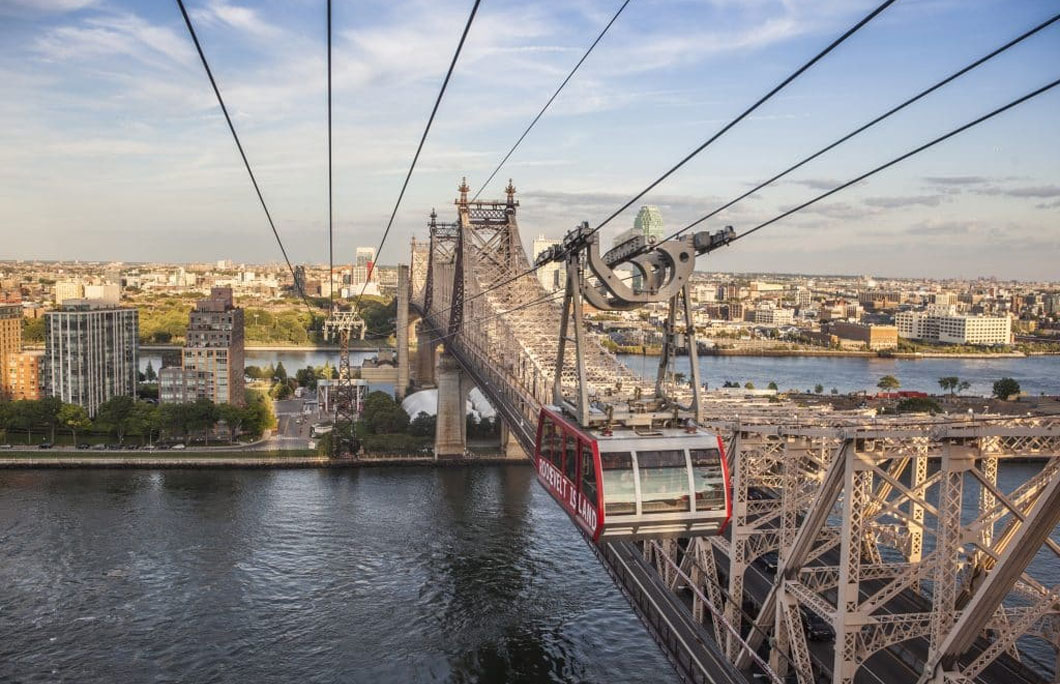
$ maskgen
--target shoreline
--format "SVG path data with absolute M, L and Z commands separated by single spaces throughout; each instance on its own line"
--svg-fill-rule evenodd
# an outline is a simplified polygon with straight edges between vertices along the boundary
M 480 464 L 531 463 L 526 458 L 514 458 L 492 453 L 454 458 L 437 459 L 433 456 L 400 455 L 396 454 L 337 460 L 322 456 L 241 455 L 237 456 L 213 455 L 204 452 L 177 456 L 105 455 L 57 455 L 45 456 L 29 451 L 16 451 L 0 455 L 0 470 L 39 469 L 147 469 L 152 470 L 175 469 L 326 469 L 395 466 L 461 467 Z

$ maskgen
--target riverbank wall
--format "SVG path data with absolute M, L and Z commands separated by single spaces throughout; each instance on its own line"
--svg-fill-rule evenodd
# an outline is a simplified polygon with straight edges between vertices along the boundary
M 437 459 L 432 455 L 376 454 L 350 459 L 336 459 L 315 455 L 284 456 L 263 452 L 261 456 L 250 453 L 237 454 L 199 453 L 166 456 L 130 454 L 124 455 L 41 454 L 29 451 L 0 454 L 0 469 L 257 469 L 322 469 L 397 466 L 460 467 L 469 465 L 514 463 L 529 464 L 528 459 L 507 457 L 500 453 L 477 453 L 455 458 Z

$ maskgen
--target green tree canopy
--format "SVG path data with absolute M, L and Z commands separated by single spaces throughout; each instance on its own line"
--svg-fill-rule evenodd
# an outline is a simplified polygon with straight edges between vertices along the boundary
M 119 443 L 123 442 L 125 435 L 129 428 L 135 402 L 131 396 L 116 396 L 101 404 L 97 410 L 96 421 L 98 425 L 117 437 Z
M 900 382 L 894 375 L 886 375 L 881 378 L 877 384 L 878 388 L 885 391 L 891 391 L 900 388 Z
M 1011 396 L 1019 394 L 1021 390 L 1019 383 L 1013 378 L 1006 377 L 996 381 L 993 385 L 993 396 L 1002 400 L 1008 400 Z
M 381 434 L 403 433 L 407 430 L 410 421 L 407 412 L 388 394 L 381 391 L 373 391 L 366 398 L 361 419 L 365 429 L 370 433 Z

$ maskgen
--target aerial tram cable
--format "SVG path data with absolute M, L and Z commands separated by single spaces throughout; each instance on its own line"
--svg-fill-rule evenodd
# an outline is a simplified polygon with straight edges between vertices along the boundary
M 694 227 L 718 214 L 800 168 L 806 164 L 879 123 L 942 87 L 1004 52 L 1056 22 L 1060 19 L 1060 14 L 1057 14 L 975 61 L 915 95 L 807 157 L 775 175 L 707 214 L 668 236 L 661 241 L 675 239 Z
M 480 4 L 481 0 L 475 0 L 450 64 L 409 168 L 390 217 L 379 244 L 376 254 L 377 262 L 390 231 L 414 170 L 451 77 Z M 366 277 L 365 282 L 354 304 L 354 311 L 358 311 L 360 302 L 368 283 L 368 277 Z
M 597 45 L 619 17 L 631 0 L 625 0 L 619 7 L 610 20 L 604 27 L 566 77 L 494 169 L 486 180 L 472 198 L 472 203 L 478 198 L 526 137 L 593 51 Z
M 176 0 L 184 20 L 222 111 L 253 186 L 287 266 L 296 283 L 295 272 L 259 186 L 219 89 L 185 6 L 183 0 Z M 312 307 L 302 288 L 297 288 L 312 318 L 313 314 Z
M 1059 78 L 977 118 L 907 152 L 856 177 L 745 231 L 736 235 L 728 244 L 748 236 L 828 197 L 940 143 L 988 120 L 1037 96 L 1046 92 L 1060 84 Z
M 333 203 L 333 195 L 332 114 L 332 0 L 326 1 L 327 65 L 327 145 L 328 169 L 327 173 L 328 199 L 328 243 L 329 265 L 329 315 L 334 313 L 335 304 L 334 271 Z
M 895 2 L 895 0 L 886 0 L 837 38 L 759 99 L 707 140 L 696 148 L 594 228 L 590 234 L 595 234 L 612 220 L 661 183 L 723 135 L 797 78 Z M 537 271 L 542 265 L 534 265 L 528 269 L 504 280 L 479 293 L 464 299 L 465 304 L 495 289 L 502 287 Z

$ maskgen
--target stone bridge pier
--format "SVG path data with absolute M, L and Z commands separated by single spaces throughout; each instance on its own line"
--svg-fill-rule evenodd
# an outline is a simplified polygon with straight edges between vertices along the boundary
M 445 458 L 462 457 L 467 450 L 466 419 L 467 397 L 472 385 L 471 381 L 462 370 L 454 357 L 446 351 L 439 356 L 435 375 L 437 390 L 437 411 L 435 445 L 435 457 L 439 459 Z

